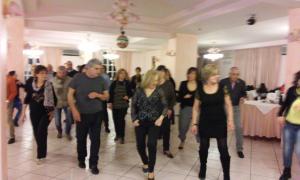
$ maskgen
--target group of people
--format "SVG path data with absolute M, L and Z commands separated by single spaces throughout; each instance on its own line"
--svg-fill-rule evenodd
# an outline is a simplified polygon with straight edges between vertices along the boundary
M 144 173 L 148 173 L 148 180 L 153 180 L 155 177 L 154 172 L 156 160 L 157 144 L 158 139 L 163 138 L 163 153 L 169 158 L 175 157 L 170 150 L 171 125 L 174 120 L 174 108 L 176 101 L 180 103 L 180 108 L 178 124 L 179 132 L 178 137 L 180 141 L 178 148 L 182 150 L 185 144 L 187 134 L 190 129 L 200 142 L 199 150 L 200 164 L 199 179 L 206 179 L 208 150 L 211 138 L 216 138 L 220 155 L 220 160 L 222 165 L 224 180 L 230 180 L 230 156 L 228 151 L 227 138 L 227 130 L 235 130 L 237 156 L 244 159 L 243 148 L 243 137 L 240 116 L 240 104 L 246 99 L 246 83 L 238 77 L 240 73 L 237 67 L 232 67 L 228 78 L 220 80 L 219 71 L 215 64 L 207 64 L 201 70 L 201 79 L 197 68 L 192 67 L 187 70 L 187 80 L 181 82 L 177 92 L 176 86 L 166 66 L 162 65 L 148 71 L 142 76 L 140 67 L 136 68 L 136 75 L 130 79 L 128 73 L 125 69 L 119 69 L 112 83 L 105 72 L 106 68 L 98 59 L 93 59 L 81 67 L 80 72 L 75 71 L 72 66 L 72 62 L 67 62 L 65 66 L 59 66 L 56 72 L 44 66 L 40 65 L 34 67 L 33 77 L 28 79 L 23 87 L 26 93 L 22 118 L 29 104 L 30 117 L 37 146 L 37 159 L 39 164 L 43 162 L 47 155 L 47 141 L 48 127 L 54 116 L 58 133 L 56 138 L 62 138 L 63 134 L 61 114 L 64 110 L 66 124 L 65 131 L 67 139 L 72 140 L 71 131 L 72 124 L 76 123 L 76 132 L 78 163 L 79 168 L 86 168 L 87 147 L 87 136 L 89 135 L 91 143 L 89 162 L 89 168 L 94 175 L 99 173 L 98 164 L 100 144 L 100 135 L 102 120 L 104 124 L 106 133 L 110 133 L 107 108 L 112 110 L 113 119 L 116 135 L 114 140 L 124 144 L 125 138 L 126 115 L 129 107 L 131 107 L 131 119 L 135 129 L 137 149 L 143 164 L 142 169 Z M 294 145 L 297 154 L 300 159 L 300 140 L 299 136 L 300 130 L 300 98 L 300 73 L 299 71 L 293 86 L 288 92 L 288 96 L 279 114 L 286 113 L 286 124 L 284 130 L 284 171 L 281 180 L 291 177 L 291 160 Z M 10 72 L 7 78 L 8 121 L 10 126 L 10 144 L 15 142 L 14 129 L 14 121 L 12 117 L 14 99 L 18 97 L 16 73 Z

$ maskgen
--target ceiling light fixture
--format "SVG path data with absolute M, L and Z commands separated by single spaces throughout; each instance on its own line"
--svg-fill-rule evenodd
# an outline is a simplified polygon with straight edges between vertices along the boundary
M 36 46 L 32 46 L 29 44 L 25 44 L 24 47 L 23 51 L 23 55 L 24 55 L 28 58 L 33 59 L 37 59 L 44 54 L 44 51 L 38 48 L 40 47 Z
M 83 42 L 79 44 L 77 48 L 81 51 L 84 52 L 88 53 L 92 53 L 100 50 L 101 48 L 101 47 L 97 42 L 90 40 L 91 38 L 90 39 L 90 34 L 88 34 L 87 37 L 87 39 Z
M 204 54 L 203 58 L 208 59 L 212 61 L 217 61 L 215 60 L 222 59 L 224 56 L 224 54 L 220 53 L 222 51 L 218 48 L 211 48 L 206 51 L 209 53 L 205 54 Z
M 112 52 L 104 52 L 103 54 L 103 58 L 106 59 L 111 60 L 115 60 L 120 58 L 120 55 Z

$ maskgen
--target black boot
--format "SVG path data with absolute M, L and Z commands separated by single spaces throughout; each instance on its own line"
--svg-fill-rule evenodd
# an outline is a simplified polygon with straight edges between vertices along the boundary
M 206 173 L 207 167 L 206 163 L 201 163 L 200 168 L 199 177 L 201 180 L 206 178 Z
M 230 180 L 230 156 L 226 156 L 228 157 L 223 157 L 219 158 L 221 159 L 221 162 L 223 170 L 223 174 L 224 180 Z
M 281 176 L 279 180 L 287 180 L 291 178 L 291 168 L 284 168 L 283 174 Z

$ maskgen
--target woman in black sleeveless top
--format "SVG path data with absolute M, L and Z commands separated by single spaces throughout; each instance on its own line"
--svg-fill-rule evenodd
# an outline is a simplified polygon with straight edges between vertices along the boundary
M 230 97 L 226 89 L 219 84 L 219 79 L 218 70 L 216 66 L 212 64 L 207 64 L 202 70 L 202 76 L 204 83 L 198 86 L 198 91 L 194 102 L 193 111 L 193 121 L 192 132 L 195 134 L 199 133 L 200 143 L 200 148 L 199 152 L 200 160 L 200 166 L 199 179 L 205 179 L 206 173 L 206 166 L 210 141 L 210 138 L 216 138 L 220 154 L 220 158 L 223 168 L 224 180 L 230 180 L 230 156 L 228 152 L 227 139 L 227 128 L 233 129 L 233 115 L 231 102 Z M 197 120 L 198 114 L 199 116 L 199 120 Z

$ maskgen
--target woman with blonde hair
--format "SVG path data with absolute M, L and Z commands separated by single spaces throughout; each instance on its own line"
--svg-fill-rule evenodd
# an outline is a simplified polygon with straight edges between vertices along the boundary
M 115 77 L 115 79 L 112 83 L 110 87 L 110 98 L 108 102 L 108 107 L 112 109 L 114 125 L 115 127 L 116 136 L 114 140 L 116 141 L 120 140 L 120 143 L 123 144 L 125 143 L 124 139 L 125 135 L 125 116 L 126 116 L 129 105 L 129 100 L 132 96 L 132 90 L 129 79 L 127 71 L 124 69 L 119 69 Z
M 166 100 L 162 90 L 158 86 L 159 77 L 158 72 L 154 70 L 149 70 L 144 76 L 141 85 L 141 87 L 137 89 L 132 101 L 131 114 L 133 123 L 135 127 L 136 138 L 137 146 L 138 151 L 143 163 L 143 169 L 144 173 L 148 173 L 148 180 L 154 180 L 154 168 L 156 160 L 157 145 L 157 141 L 162 123 L 166 116 L 167 116 L 168 108 Z M 147 144 L 148 150 L 148 156 L 146 150 L 146 135 L 148 140 Z
M 233 129 L 233 110 L 230 97 L 226 88 L 221 86 L 219 82 L 219 71 L 216 65 L 212 64 L 207 64 L 202 70 L 202 76 L 203 84 L 200 84 L 196 93 L 193 108 L 192 120 L 193 124 L 192 129 L 191 128 L 193 134 L 198 134 L 200 139 L 200 148 L 199 152 L 200 160 L 200 166 L 199 179 L 205 179 L 206 175 L 206 166 L 210 142 L 210 138 L 216 138 L 217 140 L 218 149 L 220 153 L 220 158 L 223 170 L 224 180 L 230 180 L 230 156 L 228 151 L 227 140 L 227 127 L 231 130 Z

